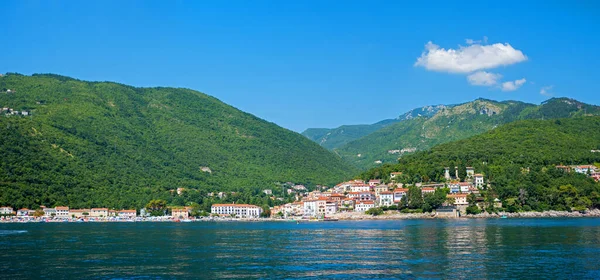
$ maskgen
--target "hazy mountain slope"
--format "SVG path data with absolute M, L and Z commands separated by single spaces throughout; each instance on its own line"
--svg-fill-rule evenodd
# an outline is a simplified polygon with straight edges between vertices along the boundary
M 397 118 L 384 120 L 370 125 L 344 125 L 333 129 L 321 128 L 310 128 L 302 132 L 303 135 L 324 147 L 331 150 L 342 146 L 350 142 L 361 138 L 390 125 L 407 120 L 420 117 L 429 117 L 434 115 L 439 110 L 445 107 L 444 105 L 439 105 L 435 106 L 427 106 L 420 108 L 413 109 Z

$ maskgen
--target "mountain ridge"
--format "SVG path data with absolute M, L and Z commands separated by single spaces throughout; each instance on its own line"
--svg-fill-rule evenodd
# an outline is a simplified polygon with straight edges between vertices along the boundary
M 360 138 L 350 141 L 344 145 L 334 149 L 339 154 L 347 161 L 362 169 L 373 167 L 380 163 L 395 162 L 399 156 L 406 153 L 400 151 L 410 151 L 425 150 L 438 144 L 466 138 L 489 130 L 503 124 L 522 119 L 536 119 L 574 117 L 586 115 L 600 115 L 600 107 L 583 103 L 570 98 L 551 98 L 538 105 L 514 100 L 498 101 L 483 98 L 479 98 L 473 101 L 451 105 L 438 105 L 438 110 L 432 116 L 421 116 L 397 122 L 377 130 Z

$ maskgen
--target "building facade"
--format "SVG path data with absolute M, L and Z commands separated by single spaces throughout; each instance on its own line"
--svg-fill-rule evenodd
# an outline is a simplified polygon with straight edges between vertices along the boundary
M 245 204 L 213 204 L 211 207 L 211 213 L 219 215 L 234 215 L 241 218 L 255 218 L 259 217 L 262 212 L 262 208 L 258 206 Z

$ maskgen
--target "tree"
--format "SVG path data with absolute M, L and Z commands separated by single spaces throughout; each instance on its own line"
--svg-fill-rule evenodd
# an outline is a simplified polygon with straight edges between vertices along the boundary
M 39 209 L 35 210 L 35 211 L 33 215 L 35 217 L 42 217 L 44 215 L 44 211 L 42 209 Z
M 167 202 L 164 200 L 158 199 L 154 199 L 149 202 L 146 206 L 152 216 L 163 216 L 167 207 Z
M 422 193 L 421 189 L 415 186 L 410 186 L 407 194 L 408 198 L 408 208 L 413 209 L 418 209 L 422 207 L 423 205 L 423 200 Z
M 369 209 L 364 213 L 366 214 L 373 215 L 371 216 L 376 216 L 380 215 L 384 213 L 383 209 L 382 209 L 378 207 L 374 207 L 374 208 Z

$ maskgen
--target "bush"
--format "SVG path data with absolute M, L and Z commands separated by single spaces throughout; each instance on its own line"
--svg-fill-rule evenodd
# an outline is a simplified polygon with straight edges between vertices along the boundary
M 479 214 L 481 213 L 481 209 L 475 205 L 474 205 L 466 207 L 466 211 L 467 215 L 474 215 Z
M 364 213 L 371 215 L 376 216 L 383 214 L 383 210 L 380 208 L 372 208 L 368 210 Z

